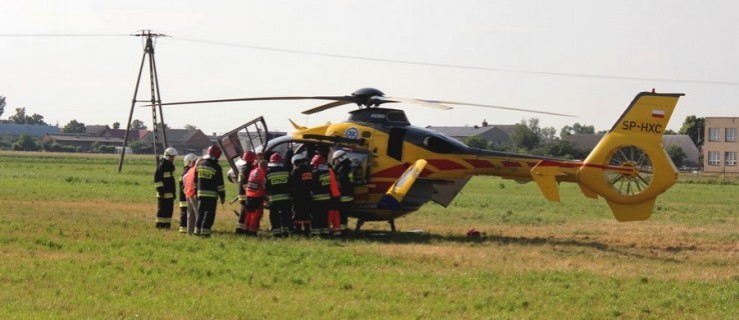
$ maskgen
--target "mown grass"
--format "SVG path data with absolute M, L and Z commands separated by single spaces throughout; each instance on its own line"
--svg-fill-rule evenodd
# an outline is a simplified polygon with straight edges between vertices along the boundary
M 729 319 L 739 314 L 739 232 L 736 195 L 739 185 L 678 184 L 658 199 L 656 211 L 648 222 L 616 223 L 604 202 L 584 198 L 575 185 L 561 185 L 562 203 L 547 203 L 533 184 L 523 185 L 495 178 L 475 177 L 448 209 L 433 204 L 396 222 L 401 232 L 389 236 L 386 223 L 367 223 L 368 231 L 351 240 L 242 238 L 231 235 L 234 220 L 230 205 L 220 209 L 212 239 L 202 239 L 154 229 L 153 160 L 146 158 L 129 159 L 120 175 L 116 174 L 117 157 L 72 157 L 50 154 L 0 153 L 0 298 L 0 318 L 154 318 L 231 318 L 235 319 L 334 318 L 468 319 L 535 318 L 599 319 L 664 318 Z M 463 234 L 472 227 L 485 233 L 482 238 L 468 238 Z M 425 232 L 402 232 L 417 229 Z

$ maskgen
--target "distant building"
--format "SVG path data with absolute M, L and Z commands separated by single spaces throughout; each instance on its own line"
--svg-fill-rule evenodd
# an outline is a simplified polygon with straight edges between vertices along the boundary
M 92 146 L 95 142 L 100 145 L 111 145 L 118 146 L 122 145 L 123 139 L 117 138 L 113 138 L 90 136 L 80 133 L 59 133 L 55 134 L 45 134 L 42 141 L 52 143 L 56 143 L 63 146 L 70 146 L 79 147 L 84 152 L 88 152 L 92 150 Z
M 193 153 L 200 155 L 204 153 L 207 148 L 212 144 L 208 137 L 200 129 L 165 129 L 167 140 L 167 147 L 174 147 L 180 154 Z M 149 149 L 153 144 L 154 136 L 153 132 L 149 132 L 142 140 Z M 159 138 L 159 151 L 163 150 L 162 144 L 163 142 L 161 130 L 158 130 Z
M 685 161 L 688 163 L 699 164 L 700 152 L 688 135 L 664 135 L 662 139 L 662 143 L 665 149 L 671 145 L 676 145 L 682 149 L 686 156 Z M 572 134 L 563 137 L 563 140 L 567 141 L 578 147 L 588 150 L 592 150 L 600 141 L 604 135 L 602 134 Z
M 739 151 L 739 143 L 737 143 L 737 128 L 739 128 L 739 118 L 733 117 L 706 117 L 704 122 L 705 128 L 705 141 L 703 146 L 704 164 L 704 172 L 725 173 L 739 173 L 739 168 L 737 165 L 737 154 Z
M 0 123 L 0 135 L 7 135 L 15 138 L 23 135 L 27 135 L 33 137 L 40 138 L 47 134 L 57 134 L 61 132 L 60 128 L 55 126 L 37 125 L 15 124 Z
M 504 145 L 511 144 L 511 140 L 510 136 L 515 126 L 516 125 L 489 125 L 484 119 L 481 126 L 427 126 L 426 128 L 439 132 L 463 142 L 471 137 L 480 137 L 485 140 L 496 145 Z

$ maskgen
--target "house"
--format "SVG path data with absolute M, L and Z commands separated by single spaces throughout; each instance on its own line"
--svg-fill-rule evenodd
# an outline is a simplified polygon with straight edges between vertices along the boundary
M 208 137 L 200 129 L 165 129 L 165 133 L 167 138 L 167 147 L 172 147 L 178 150 L 180 154 L 192 153 L 199 154 L 203 154 L 207 148 L 212 144 Z M 153 132 L 148 132 L 141 140 L 148 147 L 153 145 L 154 136 Z M 158 130 L 159 138 L 159 150 L 162 150 L 163 139 L 161 130 Z
M 92 145 L 96 143 L 100 145 L 113 145 L 117 146 L 122 145 L 124 139 L 90 136 L 79 133 L 57 133 L 55 134 L 48 134 L 44 135 L 42 141 L 46 143 L 47 142 L 53 144 L 55 143 L 64 146 L 70 146 L 79 147 L 84 152 L 88 152 L 92 150 Z
M 662 139 L 662 143 L 665 149 L 672 145 L 677 145 L 682 149 L 686 156 L 685 161 L 688 163 L 699 164 L 700 152 L 688 135 L 664 135 Z M 600 141 L 604 135 L 602 134 L 572 134 L 564 137 L 562 139 L 586 150 L 592 150 Z
M 38 125 L 16 124 L 0 123 L 0 135 L 7 135 L 15 138 L 22 135 L 26 135 L 37 138 L 40 138 L 47 134 L 57 134 L 61 132 L 60 128 L 54 126 Z
M 106 125 L 91 125 L 86 127 L 86 135 L 93 136 L 126 139 L 126 129 L 113 129 Z M 133 141 L 137 141 L 142 139 L 152 131 L 149 130 L 129 130 L 128 135 L 128 139 L 129 143 Z
M 737 154 L 739 151 L 739 143 L 737 143 L 737 128 L 739 128 L 739 118 L 735 117 L 706 117 L 704 122 L 705 130 L 704 135 L 706 138 L 703 147 L 704 163 L 704 172 L 725 173 L 739 173 L 739 168 L 737 165 Z
M 502 145 L 511 144 L 510 136 L 514 129 L 515 125 L 489 125 L 484 119 L 481 126 L 427 126 L 426 128 L 436 131 L 456 139 L 464 143 L 469 137 L 480 137 L 489 142 L 498 145 Z

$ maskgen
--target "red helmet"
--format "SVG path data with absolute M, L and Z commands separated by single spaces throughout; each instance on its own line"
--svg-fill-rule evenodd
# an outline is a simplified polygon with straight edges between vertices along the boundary
M 252 150 L 248 150 L 244 152 L 242 156 L 242 160 L 243 160 L 247 163 L 253 163 L 256 159 L 256 152 L 255 154 Z
M 269 162 L 272 163 L 281 163 L 283 160 L 282 156 L 277 151 L 270 156 L 270 158 Z
M 219 146 L 215 144 L 213 145 L 211 145 L 207 150 L 207 154 L 213 159 L 219 159 L 221 155 L 222 152 Z
M 326 162 L 325 158 L 321 155 L 320 154 L 316 154 L 312 159 L 311 162 L 311 166 L 315 167 L 314 168 L 326 163 Z

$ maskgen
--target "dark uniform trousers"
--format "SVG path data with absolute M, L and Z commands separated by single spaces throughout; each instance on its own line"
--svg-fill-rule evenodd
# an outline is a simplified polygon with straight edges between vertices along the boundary
M 281 200 L 279 201 L 274 201 L 269 204 L 271 230 L 273 234 L 278 234 L 285 233 L 293 225 L 292 216 L 292 202 L 288 200 Z
M 158 198 L 157 212 L 156 217 L 156 228 L 170 228 L 174 205 L 174 198 Z
M 212 227 L 214 223 L 218 199 L 217 197 L 198 197 L 198 214 L 197 216 L 195 233 L 204 236 L 210 236 L 212 233 Z

